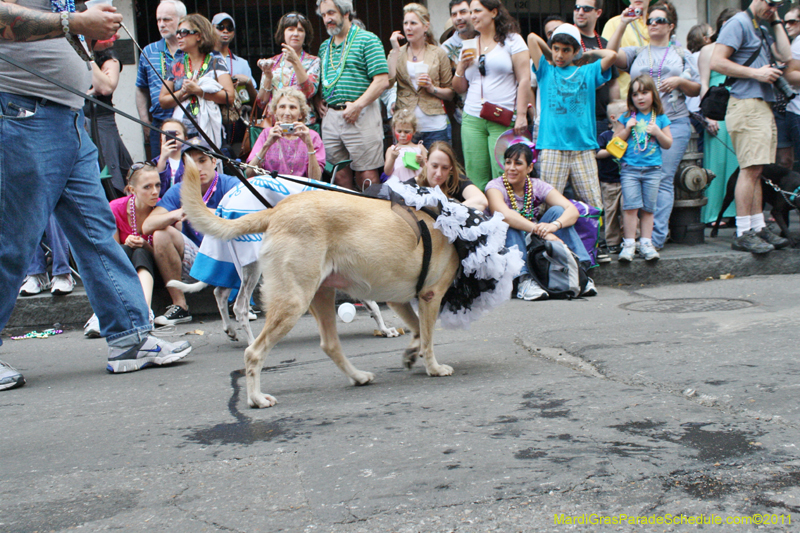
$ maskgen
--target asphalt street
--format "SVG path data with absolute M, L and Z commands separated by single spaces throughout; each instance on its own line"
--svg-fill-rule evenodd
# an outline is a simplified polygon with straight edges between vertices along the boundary
M 598 297 L 577 301 L 509 302 L 465 331 L 436 330 L 436 358 L 456 368 L 452 377 L 428 378 L 420 361 L 412 371 L 402 369 L 401 356 L 410 336 L 391 339 L 373 337 L 374 322 L 362 310 L 351 324 L 338 323 L 345 352 L 359 369 L 376 373 L 374 384 L 354 388 L 320 349 L 314 321 L 308 314 L 270 355 L 262 377 L 263 387 L 280 402 L 268 410 L 248 409 L 244 395 L 243 343 L 229 342 L 217 319 L 181 325 L 163 337 L 190 340 L 195 350 L 184 362 L 120 376 L 105 372 L 106 344 L 101 340 L 87 340 L 76 329 L 48 339 L 10 340 L 19 330 L 4 331 L 0 356 L 23 372 L 29 383 L 22 389 L 0 392 L 0 531 L 329 532 L 800 531 L 800 417 L 798 411 L 798 326 L 800 322 L 800 274 L 729 279 L 658 287 L 601 288 Z M 401 323 L 386 307 L 383 314 L 391 327 Z M 720 525 L 694 525 L 696 518 Z

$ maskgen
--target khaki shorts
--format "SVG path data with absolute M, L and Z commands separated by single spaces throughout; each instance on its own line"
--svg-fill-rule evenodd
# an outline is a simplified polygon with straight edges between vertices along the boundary
M 725 121 L 740 168 L 746 168 L 755 166 L 775 163 L 776 152 L 778 143 L 776 125 L 770 104 L 760 99 L 738 99 L 731 96 L 729 100 Z
M 343 112 L 329 109 L 322 122 L 322 138 L 326 154 L 326 160 L 333 164 L 349 159 L 353 161 L 350 166 L 353 171 L 363 171 L 381 168 L 384 166 L 383 133 L 383 126 L 380 107 L 380 102 L 377 100 L 363 109 L 357 121 L 353 124 L 347 123 L 343 117 Z

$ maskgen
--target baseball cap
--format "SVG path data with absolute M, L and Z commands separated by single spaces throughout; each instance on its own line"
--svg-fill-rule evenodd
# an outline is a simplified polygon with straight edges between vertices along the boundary
M 208 152 L 212 151 L 210 145 L 201 137 L 195 137 L 188 140 L 182 145 L 181 151 L 182 155 L 191 150 L 197 149 Z
M 559 34 L 565 34 L 572 38 L 575 41 L 574 46 L 577 51 L 574 57 L 575 61 L 582 56 L 583 52 L 581 45 L 581 38 L 580 33 L 577 27 L 571 24 L 565 23 L 556 28 L 548 42 L 548 46 L 552 47 L 553 38 Z
M 226 13 L 223 12 L 216 14 L 213 18 L 211 22 L 213 27 L 221 23 L 225 20 L 230 20 L 235 31 L 235 22 L 231 16 Z

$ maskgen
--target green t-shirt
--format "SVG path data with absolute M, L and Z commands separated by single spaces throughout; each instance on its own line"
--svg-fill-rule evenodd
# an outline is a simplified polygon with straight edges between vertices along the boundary
M 388 73 L 388 67 L 383 46 L 375 34 L 351 25 L 346 39 L 339 45 L 334 44 L 330 38 L 323 42 L 320 48 L 321 70 L 321 83 L 323 96 L 329 105 L 340 105 L 357 100 L 367 89 L 376 75 Z

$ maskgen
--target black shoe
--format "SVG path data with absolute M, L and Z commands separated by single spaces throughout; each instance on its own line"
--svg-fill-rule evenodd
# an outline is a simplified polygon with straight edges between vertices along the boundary
M 749 231 L 733 239 L 731 246 L 732 250 L 749 252 L 755 254 L 765 254 L 776 249 L 773 245 L 762 240 L 756 233 Z
M 789 239 L 784 238 L 772 232 L 771 232 L 766 226 L 755 234 L 764 241 L 771 245 L 777 250 L 787 247 L 790 243 Z
M 608 252 L 611 254 L 618 254 L 622 251 L 622 246 L 623 245 L 619 244 L 617 245 L 609 245 L 608 248 Z
M 175 304 L 168 306 L 164 314 L 157 317 L 154 320 L 155 325 L 161 326 L 178 324 L 192 321 L 192 317 L 187 310 Z
M 610 254 L 608 247 L 604 246 L 599 247 L 596 259 L 598 263 L 607 263 L 611 262 L 611 258 L 609 254 Z

